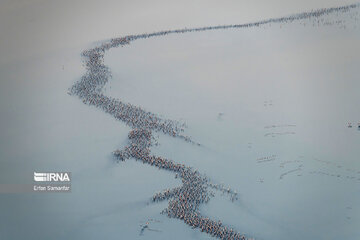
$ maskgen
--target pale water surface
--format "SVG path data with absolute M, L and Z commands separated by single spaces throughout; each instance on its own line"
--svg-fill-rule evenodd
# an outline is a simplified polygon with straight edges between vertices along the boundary
M 194 167 L 217 183 L 223 183 L 239 192 L 240 200 L 233 203 L 219 193 L 200 209 L 204 214 L 221 221 L 248 235 L 265 240 L 306 239 L 358 239 L 360 219 L 360 164 L 358 160 L 360 135 L 356 125 L 360 120 L 358 67 L 360 60 L 360 31 L 358 9 L 347 13 L 328 16 L 325 21 L 345 21 L 340 24 L 319 26 L 311 20 L 291 23 L 267 25 L 259 28 L 222 30 L 197 33 L 178 34 L 132 42 L 129 46 L 110 50 L 105 57 L 105 63 L 110 67 L 113 76 L 106 88 L 106 94 L 143 107 L 166 118 L 182 121 L 189 125 L 185 133 L 202 145 L 197 146 L 159 134 L 159 146 L 152 149 L 154 153 Z M 150 197 L 158 191 L 180 185 L 180 181 L 171 174 L 131 160 L 116 165 L 110 152 L 125 145 L 130 128 L 97 109 L 85 105 L 75 97 L 67 96 L 67 89 L 84 74 L 80 56 L 82 50 L 118 31 L 110 27 L 97 35 L 87 33 L 88 39 L 76 37 L 65 42 L 46 46 L 38 55 L 31 55 L 31 49 L 13 56 L 5 48 L 1 50 L 12 57 L 2 59 L 0 95 L 1 135 L 0 139 L 1 183 L 31 183 L 33 171 L 72 171 L 72 194 L 0 194 L 0 239 L 212 239 L 207 235 L 189 227 L 177 219 L 170 219 L 160 213 L 168 203 L 149 203 Z M 270 11 L 262 15 L 250 14 L 240 22 L 279 16 Z M 151 228 L 162 231 L 145 231 L 143 236 L 139 236 L 141 227 L 149 218 L 160 221 L 151 223 Z M 296 12 L 295 8 L 277 8 L 276 13 L 285 14 Z M 308 7 L 298 7 L 300 11 L 326 5 L 319 1 Z M 221 24 L 209 21 L 199 12 L 200 24 Z M 147 29 L 136 28 L 135 32 L 161 30 L 152 25 Z M 347 128 L 347 122 L 353 122 L 354 128 Z M 167 23 L 166 29 L 179 25 Z M 331 7 L 344 1 L 333 1 Z M 74 7 L 82 10 L 80 3 Z M 84 26 L 77 23 L 73 28 Z

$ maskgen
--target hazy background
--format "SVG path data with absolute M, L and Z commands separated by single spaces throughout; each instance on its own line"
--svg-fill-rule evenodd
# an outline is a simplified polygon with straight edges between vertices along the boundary
M 157 153 L 177 157 L 179 151 L 174 148 L 182 145 L 187 151 L 180 152 L 194 161 L 190 163 L 219 181 L 223 181 L 243 193 L 244 204 L 231 211 L 218 212 L 226 203 L 214 201 L 206 211 L 210 215 L 228 218 L 228 222 L 240 227 L 242 231 L 258 236 L 288 239 L 305 227 L 304 236 L 320 236 L 330 225 L 336 236 L 346 231 L 350 237 L 356 236 L 356 227 L 359 222 L 359 207 L 355 204 L 359 198 L 358 184 L 348 185 L 344 182 L 322 179 L 310 189 L 291 193 L 281 202 L 271 190 L 275 181 L 279 190 L 292 190 L 302 186 L 311 186 L 314 179 L 308 179 L 298 186 L 298 180 L 287 185 L 278 181 L 279 167 L 257 169 L 256 175 L 245 174 L 252 184 L 245 182 L 235 173 L 219 166 L 219 159 L 253 159 L 271 154 L 283 155 L 282 162 L 288 158 L 297 159 L 303 149 L 307 158 L 321 157 L 358 169 L 356 144 L 358 140 L 358 132 L 344 132 L 347 121 L 359 121 L 356 71 L 359 49 L 355 47 L 359 36 L 359 31 L 347 33 L 323 43 L 329 36 L 338 36 L 339 29 L 319 32 L 315 42 L 317 47 L 312 46 L 312 35 L 303 39 L 301 51 L 284 51 L 296 48 L 297 32 L 291 34 L 282 32 L 277 28 L 276 33 L 269 29 L 262 33 L 250 31 L 243 35 L 230 33 L 222 34 L 187 35 L 179 40 L 176 35 L 157 41 L 146 42 L 142 40 L 134 43 L 122 53 L 116 51 L 109 56 L 117 78 L 134 79 L 121 86 L 120 81 L 115 81 L 111 94 L 145 105 L 152 110 L 176 118 L 183 116 L 190 119 L 189 133 L 207 144 L 210 150 L 200 152 L 165 138 Z M 180 184 L 171 174 L 130 161 L 117 165 L 112 162 L 111 152 L 125 144 L 129 128 L 96 109 L 88 107 L 76 98 L 66 94 L 68 88 L 84 74 L 80 55 L 81 51 L 105 39 L 124 35 L 188 27 L 243 23 L 315 9 L 349 4 L 353 1 L 152 1 L 0 1 L 0 183 L 32 183 L 33 171 L 72 171 L 73 193 L 67 194 L 0 194 L 0 239 L 99 239 L 138 238 L 139 225 L 149 217 L 159 218 L 163 223 L 153 227 L 163 229 L 163 234 L 147 233 L 143 239 L 207 239 L 211 238 L 179 221 L 158 214 L 167 204 L 146 205 L 146 201 L 156 191 Z M 195 89 L 203 92 L 203 103 L 219 103 L 214 108 L 196 115 L 202 103 L 195 104 L 192 112 L 175 112 L 137 97 L 135 89 L 141 94 L 141 76 L 157 76 L 167 88 L 173 87 L 166 80 L 173 76 L 188 78 L 185 70 L 191 67 L 189 82 L 193 79 L 211 80 L 205 91 L 201 86 L 204 82 L 195 82 Z M 223 74 L 235 67 L 233 74 L 261 74 L 246 62 L 258 49 L 267 51 L 264 56 L 257 54 L 250 62 L 271 62 L 281 49 L 280 57 L 286 65 L 269 67 L 262 76 L 279 73 L 283 66 L 289 73 L 275 76 L 283 82 L 291 76 L 297 85 L 287 84 L 291 92 L 281 91 L 281 85 L 265 85 L 275 89 L 279 86 L 279 92 L 268 93 L 265 88 L 254 95 L 248 94 L 244 88 L 242 98 L 248 97 L 252 100 L 233 113 L 227 103 L 231 100 L 241 101 L 232 85 L 237 78 L 206 71 L 208 67 L 216 64 Z M 302 123 L 311 123 L 313 128 L 307 128 L 304 135 L 306 146 L 314 144 L 330 151 L 321 156 L 322 149 L 303 148 L 302 140 L 291 142 L 286 138 L 276 138 L 275 143 L 265 144 L 271 140 L 264 138 L 264 125 L 276 123 L 293 124 L 297 119 L 299 133 Z M 255 122 L 247 120 L 245 125 L 238 125 L 243 110 L 255 118 L 263 109 L 263 103 L 271 98 L 274 102 L 275 111 L 271 122 L 266 122 L 266 116 Z M 308 93 L 317 101 L 305 100 L 291 109 L 280 104 L 281 96 L 299 100 Z M 301 214 L 302 206 L 310 206 L 324 222 L 313 225 L 311 212 Z M 242 60 L 243 68 L 226 64 L 243 53 L 247 58 Z M 296 208 L 286 200 L 302 199 L 302 194 L 307 194 L 306 203 Z M 183 65 L 160 72 L 169 59 Z M 258 180 L 270 172 L 275 178 L 262 186 Z M 208 47 L 215 50 L 199 68 L 191 68 L 209 53 Z M 262 150 L 250 153 L 255 147 L 256 137 L 260 137 Z M 195 94 L 189 94 L 190 100 L 177 106 L 186 110 Z M 219 111 L 225 111 L 224 121 L 220 123 L 216 117 Z M 318 83 L 311 82 L 317 76 L 325 76 L 330 78 L 330 84 L 320 77 Z M 332 123 L 342 135 L 337 139 L 338 135 L 329 130 Z M 211 127 L 220 130 L 215 136 L 206 130 Z M 283 144 L 296 147 L 297 152 L 291 152 L 292 148 L 281 148 Z M 245 44 L 255 43 L 245 51 L 239 43 Z M 241 163 L 252 171 L 257 165 Z M 232 131 L 237 131 L 242 146 L 234 146 L 239 138 Z M 254 40 L 271 38 L 263 45 Z M 165 51 L 153 59 L 153 51 Z M 304 73 L 298 64 L 313 71 Z M 254 83 L 247 86 L 253 91 L 258 86 Z M 330 65 L 339 71 L 326 72 Z M 333 203 L 341 202 L 336 210 L 332 210 Z M 315 115 L 298 115 L 309 110 Z M 230 150 L 234 151 L 226 158 L 222 154 Z M 205 155 L 211 164 L 202 164 Z M 336 112 L 331 109 L 334 104 L 340 106 Z M 194 46 L 194 51 L 186 50 L 186 46 Z M 328 97 L 338 92 L 342 93 L 335 98 Z M 200 121 L 211 118 L 205 126 Z M 325 199 L 332 199 L 330 203 L 322 205 Z M 218 78 L 228 80 L 219 85 Z M 277 33 L 285 42 L 278 42 Z M 161 102 L 159 97 L 154 99 L 154 103 Z M 277 211 L 282 203 L 284 211 Z M 188 85 L 184 83 L 177 86 L 184 88 Z M 316 114 L 323 109 L 327 114 Z M 331 123 L 323 125 L 329 117 Z M 190 55 L 193 61 L 185 62 Z M 312 190 L 324 188 L 319 193 Z M 146 69 L 151 62 L 153 69 Z M 265 78 L 258 78 L 262 85 Z M 342 78 L 349 80 L 344 85 Z M 347 216 L 342 211 L 351 211 Z M 324 136 L 330 140 L 322 142 Z M 310 164 L 310 170 L 317 168 Z M 335 212 L 329 218 L 328 212 Z M 177 41 L 185 41 L 181 46 Z M 337 58 L 334 62 L 327 60 Z
M 42 56 L 47 53 L 65 48 L 88 44 L 95 41 L 123 35 L 157 31 L 167 29 L 225 24 L 243 23 L 253 21 L 316 9 L 350 4 L 355 2 L 350 0 L 263 0 L 247 1 L 239 0 L 225 1 L 211 0 L 180 1 L 166 0 L 144 1 L 134 0 L 130 1 L 116 0 L 105 0 L 101 1 L 87 0 L 66 0 L 62 1 L 48 0 L 0 0 L 0 27 L 1 31 L 0 42 L 0 59 L 2 64 Z

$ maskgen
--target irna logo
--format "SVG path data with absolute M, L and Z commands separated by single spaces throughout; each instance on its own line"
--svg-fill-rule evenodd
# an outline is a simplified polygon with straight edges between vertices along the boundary
M 34 181 L 39 182 L 70 182 L 70 173 L 68 172 L 54 172 L 40 173 L 34 172 Z

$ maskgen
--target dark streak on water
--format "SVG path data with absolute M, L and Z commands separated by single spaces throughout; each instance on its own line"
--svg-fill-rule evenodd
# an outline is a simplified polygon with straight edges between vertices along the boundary
M 130 103 L 125 103 L 118 99 L 112 98 L 104 95 L 102 89 L 111 77 L 110 69 L 104 63 L 104 53 L 112 48 L 125 46 L 134 40 L 162 36 L 169 34 L 206 31 L 209 30 L 251 28 L 273 23 L 289 23 L 298 20 L 311 19 L 338 12 L 345 12 L 351 9 L 359 7 L 359 4 L 351 4 L 353 5 L 322 9 L 297 14 L 286 17 L 276 18 L 245 24 L 227 25 L 208 27 L 164 31 L 147 34 L 133 35 L 112 39 L 103 43 L 99 46 L 85 51 L 82 54 L 84 58 L 84 64 L 87 70 L 84 76 L 70 88 L 70 94 L 78 96 L 85 104 L 94 106 L 101 109 L 132 128 L 129 134 L 129 145 L 123 150 L 115 150 L 114 155 L 120 160 L 124 160 L 129 158 L 133 158 L 156 167 L 173 172 L 181 177 L 183 183 L 181 187 L 170 189 L 154 195 L 153 201 L 157 201 L 169 199 L 169 205 L 163 212 L 169 216 L 183 220 L 187 224 L 220 239 L 250 239 L 229 227 L 225 226 L 219 221 L 212 220 L 202 215 L 199 211 L 199 205 L 207 202 L 212 195 L 209 188 L 222 191 L 230 194 L 232 200 L 237 200 L 237 193 L 233 191 L 211 183 L 208 178 L 202 175 L 196 170 L 168 159 L 151 155 L 150 147 L 152 146 L 153 132 L 161 132 L 168 135 L 179 138 L 191 143 L 199 145 L 191 140 L 191 138 L 182 134 L 185 128 L 185 125 L 177 121 L 161 118 L 157 115 L 141 108 Z M 295 169 L 280 176 L 280 178 L 289 173 L 301 169 Z M 325 22 L 324 25 L 333 24 L 341 24 L 336 22 L 332 23 Z M 273 136 L 281 133 L 269 133 Z

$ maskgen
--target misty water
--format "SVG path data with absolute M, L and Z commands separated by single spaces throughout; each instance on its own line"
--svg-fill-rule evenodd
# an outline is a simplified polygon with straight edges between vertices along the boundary
M 230 203 L 226 196 L 219 195 L 202 209 L 205 213 L 259 239 L 333 239 L 340 238 L 351 239 L 358 236 L 359 212 L 358 202 L 360 194 L 357 188 L 360 183 L 360 165 L 357 160 L 359 155 L 359 132 L 356 128 L 360 112 L 355 106 L 360 96 L 358 92 L 360 85 L 356 75 L 360 49 L 356 44 L 360 36 L 355 12 L 327 16 L 320 21 L 329 22 L 324 26 L 317 26 L 318 20 L 309 20 L 285 24 L 274 24 L 252 29 L 224 30 L 182 34 L 135 41 L 129 46 L 110 51 L 105 58 L 105 64 L 111 68 L 113 77 L 106 89 L 106 94 L 143 107 L 162 116 L 186 122 L 188 126 L 186 133 L 203 146 L 194 146 L 169 137 L 159 136 L 159 146 L 153 150 L 158 156 L 165 156 L 198 169 L 217 182 L 237 190 L 242 195 L 239 203 Z M 352 122 L 353 128 L 347 128 L 347 122 Z
M 158 134 L 158 146 L 152 148 L 152 152 L 195 168 L 215 182 L 231 187 L 239 193 L 239 201 L 231 202 L 227 196 L 217 192 L 207 205 L 202 205 L 201 212 L 214 219 L 218 219 L 246 235 L 265 240 L 306 239 L 356 239 L 360 237 L 358 227 L 360 223 L 360 164 L 358 160 L 360 135 L 357 124 L 360 120 L 358 67 L 360 60 L 360 29 L 358 9 L 323 17 L 326 24 L 318 25 L 317 20 L 304 20 L 286 24 L 270 24 L 257 28 L 221 30 L 194 33 L 176 34 L 156 38 L 136 40 L 128 46 L 110 50 L 105 56 L 105 64 L 109 66 L 113 77 L 106 86 L 105 94 L 142 107 L 163 117 L 187 123 L 185 133 L 202 146 L 190 144 L 181 140 Z M 149 200 L 155 192 L 182 184 L 173 174 L 130 160 L 116 164 L 110 152 L 125 147 L 130 128 L 96 108 L 85 105 L 75 97 L 66 94 L 69 88 L 85 71 L 80 66 L 80 53 L 86 46 L 77 46 L 33 63 L 20 62 L 18 66 L 7 66 L 3 74 L 7 90 L 1 89 L 1 102 L 2 133 L 0 151 L 2 166 L 1 183 L 23 183 L 32 178 L 33 171 L 72 171 L 72 192 L 67 194 L 2 194 L 0 208 L 2 213 L 0 239 L 35 239 L 40 238 L 63 239 L 212 239 L 212 237 L 188 226 L 178 219 L 170 219 L 160 213 L 168 203 L 153 203 Z M 140 236 L 141 225 L 150 220 L 150 227 L 157 231 L 146 231 Z M 14 94 L 21 96 L 20 100 L 5 104 L 5 99 L 13 99 Z M 13 76 L 19 66 L 24 70 Z M 20 128 L 11 127 L 27 122 Z M 44 77 L 42 71 L 52 73 Z M 348 129 L 349 121 L 354 125 Z

